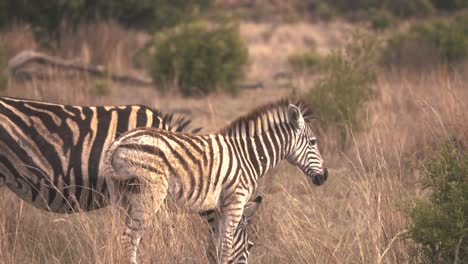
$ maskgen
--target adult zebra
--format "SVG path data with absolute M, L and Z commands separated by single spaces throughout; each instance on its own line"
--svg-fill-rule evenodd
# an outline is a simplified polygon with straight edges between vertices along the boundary
M 22 199 L 38 208 L 57 213 L 66 213 L 85 212 L 108 206 L 109 194 L 106 183 L 100 169 L 104 152 L 113 140 L 121 134 L 136 127 L 151 127 L 178 132 L 187 130 L 190 120 L 183 118 L 175 119 L 172 114 L 164 114 L 148 107 L 136 105 L 116 106 L 71 106 L 18 98 L 0 97 L 0 187 L 6 186 Z M 238 243 L 242 255 L 247 255 L 250 248 L 245 227 L 239 226 L 236 232 L 238 237 L 245 237 L 247 241 Z M 204 214 L 211 226 L 216 219 L 215 212 L 209 212 Z M 199 128 L 191 131 L 196 133 Z
M 118 106 L 77 106 L 63 105 L 18 98 L 0 97 L 0 186 L 5 185 L 22 199 L 38 208 L 58 213 L 71 213 L 83 211 L 89 211 L 103 207 L 108 204 L 108 191 L 104 178 L 99 170 L 106 149 L 114 139 L 123 133 L 136 127 L 153 127 L 167 130 L 184 131 L 191 121 L 183 118 L 175 120 L 171 114 L 163 114 L 156 110 L 143 106 L 136 105 Z
M 306 122 L 309 118 L 309 113 L 306 107 L 300 102 L 289 99 L 284 99 L 263 106 L 236 120 L 218 133 L 205 135 L 198 135 L 178 133 L 157 129 L 141 128 L 125 133 L 110 146 L 103 165 L 106 179 L 108 183 L 112 202 L 123 205 L 127 210 L 125 227 L 122 233 L 122 242 L 127 251 L 130 262 L 137 263 L 136 251 L 143 233 L 144 223 L 149 213 L 157 211 L 167 195 L 185 205 L 191 210 L 196 211 L 219 208 L 221 214 L 219 235 L 217 245 L 217 258 L 220 263 L 229 263 L 232 259 L 234 231 L 242 218 L 244 207 L 257 188 L 257 180 L 284 158 L 301 169 L 303 173 L 311 177 L 314 184 L 321 185 L 326 181 L 328 174 L 318 149 L 316 139 L 310 127 Z M 129 182 L 136 188 L 121 188 Z

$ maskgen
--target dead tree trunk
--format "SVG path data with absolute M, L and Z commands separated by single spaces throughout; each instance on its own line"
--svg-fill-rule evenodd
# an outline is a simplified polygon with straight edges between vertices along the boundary
M 73 70 L 80 72 L 85 72 L 95 76 L 112 79 L 114 81 L 132 83 L 143 85 L 153 85 L 152 79 L 144 77 L 124 74 L 111 73 L 108 69 L 101 65 L 96 65 L 86 64 L 70 60 L 66 60 L 58 57 L 46 55 L 46 54 L 30 50 L 23 50 L 11 59 L 9 60 L 8 65 L 12 76 L 16 78 L 20 77 L 25 78 L 31 78 L 36 76 L 40 78 L 45 78 L 49 79 L 54 77 L 52 76 L 47 76 L 34 70 L 24 69 L 26 65 L 33 62 L 44 65 L 52 66 L 60 69 Z

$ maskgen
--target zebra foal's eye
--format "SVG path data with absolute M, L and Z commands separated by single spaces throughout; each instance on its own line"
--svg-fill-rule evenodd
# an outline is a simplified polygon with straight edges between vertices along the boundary
M 317 142 L 318 141 L 314 138 L 312 139 L 310 139 L 310 145 L 315 146 Z

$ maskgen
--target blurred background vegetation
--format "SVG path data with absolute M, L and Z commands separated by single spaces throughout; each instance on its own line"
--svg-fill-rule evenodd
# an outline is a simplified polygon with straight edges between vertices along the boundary
M 393 210 L 387 224 L 391 226 L 403 214 L 405 219 L 394 233 L 375 236 L 381 252 L 371 260 L 363 256 L 348 259 L 348 252 L 358 252 L 362 248 L 345 249 L 341 261 L 379 263 L 401 230 L 411 245 L 395 249 L 397 253 L 406 252 L 405 258 L 424 263 L 468 263 L 467 227 L 468 205 L 467 125 L 465 113 L 458 109 L 466 109 L 463 93 L 467 91 L 468 61 L 468 0 L 462 0 L 268 0 L 231 0 L 227 1 L 201 0 L 151 0 L 97 1 L 81 0 L 59 1 L 0 0 L 0 91 L 8 93 L 20 87 L 8 73 L 8 60 L 24 48 L 32 48 L 46 53 L 73 59 L 78 55 L 83 62 L 108 66 L 108 74 L 98 80 L 81 76 L 85 83 L 67 81 L 57 85 L 57 99 L 64 95 L 63 88 L 72 85 L 80 87 L 76 93 L 89 93 L 85 103 L 100 98 L 121 98 L 109 74 L 123 71 L 149 76 L 157 96 L 186 105 L 201 99 L 201 106 L 192 107 L 201 114 L 213 113 L 211 102 L 223 98 L 221 108 L 229 109 L 229 117 L 247 109 L 246 105 L 268 99 L 269 95 L 295 95 L 310 104 L 318 120 L 314 124 L 319 138 L 327 138 L 321 146 L 342 166 L 342 153 L 363 167 L 349 170 L 376 178 L 362 180 L 391 197 L 386 205 L 393 206 L 394 199 L 402 199 L 400 190 L 386 193 L 387 187 L 400 180 L 418 192 L 418 199 L 404 197 L 411 201 L 409 207 L 397 212 Z M 50 88 L 51 83 L 42 84 L 40 78 L 30 81 L 33 92 L 27 90 L 26 94 L 35 96 Z M 311 25 L 317 26 L 311 37 L 303 37 L 298 48 L 292 44 L 295 34 Z M 433 105 L 446 115 L 438 120 L 426 121 L 421 113 L 434 112 Z M 356 155 L 355 151 L 371 152 L 374 144 L 385 144 L 385 151 L 368 154 L 367 158 Z M 147 100 L 147 92 L 141 92 L 133 85 L 122 89 L 141 96 L 137 100 Z M 450 128 L 441 133 L 432 131 L 434 126 L 450 121 Z M 246 86 L 263 87 L 255 94 L 243 93 Z M 387 180 L 381 171 L 398 175 L 379 186 L 376 182 Z M 395 159 L 388 157 L 397 145 L 403 149 Z M 392 141 L 396 136 L 412 134 L 411 140 Z M 210 115 L 206 126 L 217 126 L 216 118 Z M 375 141 L 370 140 L 377 126 L 380 130 Z M 331 36 L 326 44 L 321 43 L 323 35 Z M 348 225 L 348 215 L 342 219 L 341 225 Z M 414 173 L 417 183 L 407 183 Z M 330 245 L 347 244 L 332 239 Z M 239 96 L 239 105 L 228 105 Z M 396 253 L 388 263 L 400 260 Z M 373 168 L 380 173 L 378 177 L 371 173 Z M 363 193 L 373 196 L 373 189 Z M 345 201 L 349 194 L 339 194 Z M 80 98 L 77 94 L 70 93 L 72 98 Z M 305 254 L 302 247 L 295 252 Z M 376 221 L 369 213 L 369 221 Z M 396 130 L 397 124 L 406 125 Z M 327 216 L 338 214 L 326 212 Z
M 463 10 L 468 6 L 468 1 L 462 0 L 399 0 L 393 1 L 359 0 L 355 1 L 337 0 L 322 1 L 318 0 L 292 1 L 288 4 L 282 4 L 278 1 L 215 1 L 209 0 L 177 1 L 157 0 L 92 1 L 74 0 L 68 1 L 32 1 L 0 0 L 0 28 L 6 28 L 17 23 L 24 23 L 30 26 L 34 36 L 43 48 L 60 49 L 63 32 L 76 31 L 79 25 L 92 23 L 96 21 L 116 21 L 125 27 L 141 30 L 154 35 L 154 39 L 138 52 L 148 57 L 139 63 L 144 64 L 160 90 L 166 91 L 171 85 L 185 95 L 201 95 L 220 90 L 226 90 L 235 95 L 249 59 L 245 45 L 239 35 L 235 19 L 254 20 L 274 20 L 290 22 L 300 18 L 313 21 L 317 19 L 327 21 L 332 20 L 334 16 L 356 23 L 366 23 L 375 30 L 381 31 L 405 20 L 428 18 L 421 22 L 414 22 L 409 29 L 396 32 L 387 37 L 379 56 L 381 65 L 401 67 L 428 67 L 435 63 L 453 64 L 466 59 L 468 52 L 467 46 L 468 16 Z M 343 55 L 336 54 L 322 61 L 312 47 L 308 53 L 290 55 L 292 69 L 302 71 L 316 67 L 321 61 L 331 67 L 342 67 L 337 64 L 330 66 L 330 61 Z M 333 119 L 345 115 L 352 121 L 355 110 L 351 110 L 352 114 L 338 112 L 343 110 L 343 106 L 332 107 L 335 111 Z M 340 71 L 345 69 L 331 69 Z
M 36 38 L 41 39 L 60 41 L 60 32 L 67 28 L 75 29 L 81 23 L 88 23 L 97 20 L 115 20 L 125 26 L 144 30 L 150 32 L 154 32 L 168 27 L 172 27 L 184 21 L 188 21 L 201 14 L 210 6 L 211 0 L 195 0 L 189 1 L 177 0 L 173 1 L 161 0 L 140 0 L 106 1 L 99 0 L 95 1 L 78 0 L 62 1 L 58 0 L 46 1 L 28 1 L 2 0 L 0 3 L 0 26 L 5 26 L 12 23 L 24 22 L 31 25 Z

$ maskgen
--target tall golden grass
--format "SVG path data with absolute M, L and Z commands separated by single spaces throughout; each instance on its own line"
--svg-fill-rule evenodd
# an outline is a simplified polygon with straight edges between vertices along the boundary
M 377 96 L 367 107 L 366 130 L 352 134 L 350 148 L 342 152 L 337 151 L 335 137 L 331 134 L 323 134 L 318 143 L 330 170 L 329 181 L 323 187 L 315 187 L 297 170 L 284 162 L 262 179 L 260 192 L 264 197 L 263 203 L 253 222 L 252 234 L 255 244 L 251 257 L 251 263 L 414 263 L 411 251 L 416 245 L 405 239 L 405 227 L 408 219 L 403 208 L 415 198 L 426 194 L 420 190 L 417 164 L 431 148 L 436 148 L 447 136 L 455 136 L 468 143 L 468 94 L 466 66 L 461 65 L 456 71 L 441 66 L 425 72 L 415 72 L 392 70 L 380 74 L 374 87 Z M 117 239 L 118 222 L 113 218 L 109 209 L 73 215 L 57 215 L 38 210 L 23 202 L 4 187 L 0 192 L 0 263 L 118 263 L 123 253 Z M 13 83 L 3 94 L 74 104 L 105 104 L 136 103 L 152 105 L 167 111 L 183 109 L 194 121 L 197 126 L 203 126 L 205 131 L 214 131 L 255 106 L 291 93 L 290 89 L 273 86 L 264 90 L 246 91 L 234 98 L 220 93 L 203 98 L 188 99 L 175 96 L 160 97 L 154 90 L 115 84 L 110 95 L 98 97 L 92 93 L 96 81 L 87 76 L 76 80 L 42 81 L 38 80 L 22 83 Z M 176 213 L 163 209 L 154 217 L 143 240 L 139 254 L 143 263 L 207 263 L 206 248 L 208 241 L 208 229 L 200 217 L 183 212 Z M 116 62 L 123 61 L 122 65 L 131 65 L 125 49 L 119 54 L 119 42 L 127 36 L 120 32 L 112 47 L 90 48 L 90 57 L 106 48 L 108 56 L 101 59 Z M 112 32 L 114 25 L 96 27 L 97 34 L 80 35 L 83 43 L 93 43 L 86 38 L 98 37 L 100 30 Z M 0 33 L 1 40 L 20 39 L 20 33 Z M 272 76 L 273 68 L 254 76 Z M 262 58 L 268 54 L 250 54 L 254 58 Z M 276 65 L 283 67 L 286 61 L 279 61 Z M 294 33 L 293 25 L 286 35 Z M 82 52 L 78 47 L 75 56 Z M 76 43 L 66 45 L 80 47 Z M 251 53 L 260 47 L 254 46 Z

